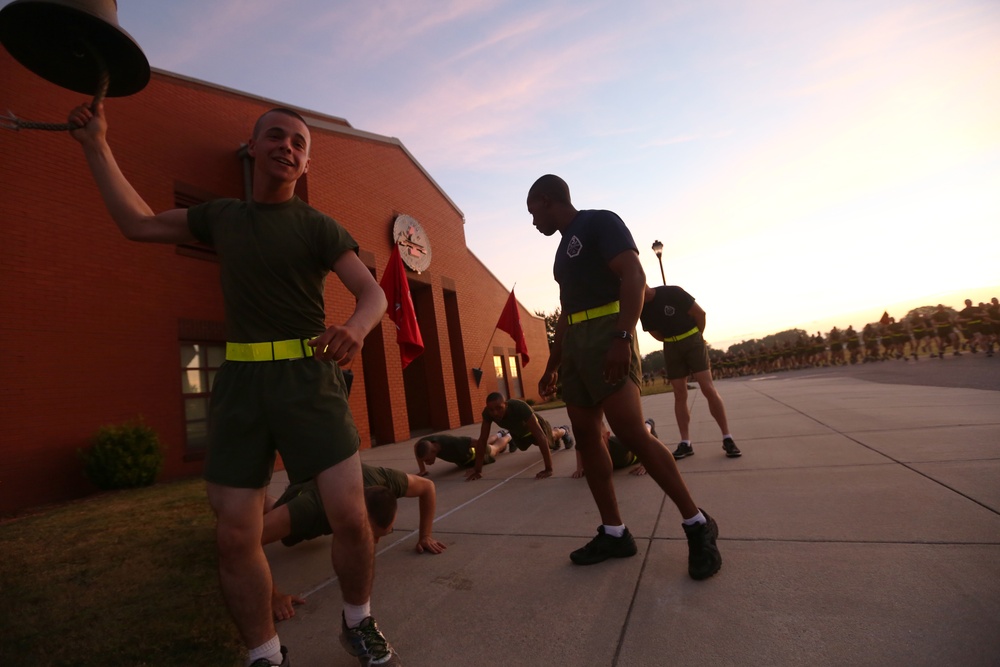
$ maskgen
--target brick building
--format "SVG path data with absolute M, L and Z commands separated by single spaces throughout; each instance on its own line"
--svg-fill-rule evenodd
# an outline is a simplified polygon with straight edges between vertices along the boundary
M 157 431 L 168 453 L 162 480 L 199 474 L 204 453 L 208 386 L 224 352 L 223 312 L 216 259 L 206 248 L 127 242 L 107 215 L 77 144 L 63 132 L 0 132 L 0 226 L 0 454 L 0 514 L 92 493 L 77 455 L 99 427 L 140 417 Z M 365 448 L 478 421 L 486 394 L 498 390 L 532 399 L 548 356 L 544 321 L 519 306 L 531 361 L 523 370 L 509 335 L 493 330 L 509 292 L 465 245 L 463 213 L 398 140 L 358 130 L 342 119 L 301 110 L 312 131 L 311 169 L 300 185 L 299 196 L 345 225 L 360 244 L 362 260 L 380 280 L 392 249 L 394 221 L 402 214 L 417 220 L 433 248 L 430 266 L 423 273 L 407 272 L 425 348 L 424 354 L 402 371 L 393 323 L 386 317 L 366 339 L 362 357 L 355 361 L 351 405 Z M 249 165 L 240 151 L 257 116 L 280 103 L 156 70 L 148 87 L 137 95 L 108 101 L 109 140 L 125 175 L 153 209 L 158 211 L 215 197 L 245 197 Z M 82 97 L 40 79 L 0 50 L 0 102 L 27 119 L 59 122 Z M 333 278 L 326 288 L 328 323 L 343 321 L 352 310 L 353 297 Z M 477 388 L 472 372 L 485 356 L 484 377 Z

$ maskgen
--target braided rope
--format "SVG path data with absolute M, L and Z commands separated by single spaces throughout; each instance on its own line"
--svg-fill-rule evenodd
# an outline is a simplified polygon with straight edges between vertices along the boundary
M 51 131 L 68 131 L 80 128 L 76 125 L 69 123 L 51 123 L 32 121 L 19 118 L 8 109 L 7 115 L 0 116 L 0 127 L 16 131 L 23 129 Z M 109 73 L 103 59 L 97 51 L 87 45 L 88 49 L 97 61 L 100 71 L 98 86 L 98 90 L 90 106 L 91 110 L 96 112 L 97 107 L 104 99 L 107 93 L 110 81 Z

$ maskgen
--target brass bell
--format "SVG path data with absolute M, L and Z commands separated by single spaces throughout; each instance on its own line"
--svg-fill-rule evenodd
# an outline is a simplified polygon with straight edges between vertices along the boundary
M 32 72 L 57 85 L 79 93 L 94 95 L 100 91 L 102 79 L 107 82 L 106 96 L 117 97 L 132 95 L 143 89 L 150 79 L 149 63 L 139 46 L 117 23 L 117 0 L 15 0 L 0 10 L 0 40 L 13 57 Z

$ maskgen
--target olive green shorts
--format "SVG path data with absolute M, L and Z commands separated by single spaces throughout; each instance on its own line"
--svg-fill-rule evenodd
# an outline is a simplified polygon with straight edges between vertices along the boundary
M 551 449 L 553 445 L 552 430 L 551 424 L 536 412 L 535 417 L 546 440 L 546 445 Z M 517 439 L 512 439 L 510 446 L 521 451 L 525 451 L 535 444 L 533 436 L 531 434 Z
M 679 341 L 664 343 L 664 355 L 667 380 L 681 379 L 702 371 L 710 370 L 711 366 L 706 345 L 700 332 Z
M 638 344 L 633 335 L 631 346 L 631 358 L 628 376 L 615 384 L 608 384 L 604 378 L 604 367 L 606 354 L 614 340 L 614 334 L 618 330 L 617 315 L 610 315 L 568 325 L 563 339 L 560 372 L 563 399 L 567 405 L 590 407 L 598 405 L 606 398 L 623 387 L 629 379 L 641 388 L 640 357 Z
M 359 435 L 349 408 L 343 375 L 336 363 L 309 358 L 296 360 L 245 362 L 226 361 L 219 370 L 212 390 L 209 421 L 209 443 L 204 472 L 207 481 L 225 486 L 240 488 L 262 488 L 269 482 L 277 451 L 281 455 L 291 483 L 307 480 L 353 455 L 359 448 Z
M 290 533 L 280 541 L 286 546 L 292 546 L 302 541 L 308 540 L 332 533 L 322 502 L 318 487 L 315 482 L 302 483 L 290 485 L 275 504 L 275 508 L 282 505 L 286 505 L 289 513 L 290 521 Z

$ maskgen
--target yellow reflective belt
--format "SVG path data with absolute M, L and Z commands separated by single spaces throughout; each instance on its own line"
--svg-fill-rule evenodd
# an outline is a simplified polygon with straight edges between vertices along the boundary
M 299 359 L 313 356 L 313 348 L 307 344 L 310 339 L 294 339 L 290 340 L 256 343 L 240 343 L 226 342 L 226 360 L 246 362 L 286 360 Z
M 663 338 L 663 342 L 676 342 L 697 334 L 699 330 L 697 326 L 684 333 L 677 336 Z
M 620 301 L 615 301 L 607 304 L 583 311 L 571 314 L 568 319 L 568 323 L 572 325 L 581 322 L 617 313 L 620 311 Z

